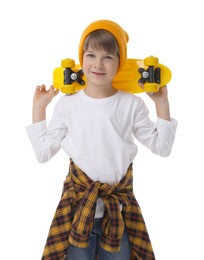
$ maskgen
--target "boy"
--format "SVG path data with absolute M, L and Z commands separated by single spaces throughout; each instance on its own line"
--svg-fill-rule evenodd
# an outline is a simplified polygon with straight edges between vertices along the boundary
M 90 24 L 82 34 L 79 46 L 79 60 L 86 78 L 86 88 L 70 96 L 66 95 L 62 97 L 56 105 L 53 117 L 47 128 L 46 123 L 46 108 L 58 91 L 51 86 L 47 91 L 45 85 L 37 86 L 33 101 L 33 124 L 26 128 L 38 160 L 44 162 L 51 159 L 62 147 L 70 158 L 70 166 L 69 173 L 65 181 L 61 200 L 57 208 L 49 233 L 42 259 L 50 259 L 84 260 L 95 259 L 96 255 L 102 260 L 112 259 L 123 260 L 135 259 L 142 260 L 151 260 L 155 258 L 147 230 L 139 206 L 133 194 L 132 179 L 132 163 L 137 153 L 137 147 L 134 141 L 134 137 L 154 153 L 161 156 L 168 156 L 171 151 L 175 135 L 177 123 L 170 115 L 168 98 L 166 86 L 162 87 L 158 93 L 149 94 L 150 98 L 154 101 L 158 118 L 155 124 L 148 118 L 148 110 L 141 98 L 123 91 L 116 90 L 112 85 L 112 81 L 116 74 L 122 69 L 127 57 L 127 50 L 128 34 L 115 22 L 107 20 L 99 20 Z

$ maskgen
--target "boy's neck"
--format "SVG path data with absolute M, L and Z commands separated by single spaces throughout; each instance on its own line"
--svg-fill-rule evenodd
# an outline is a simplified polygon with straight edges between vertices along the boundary
M 92 98 L 100 99 L 102 98 L 106 98 L 111 96 L 117 93 L 118 91 L 118 90 L 112 87 L 107 89 L 97 89 L 97 87 L 92 88 L 87 86 L 84 90 L 84 93 L 88 96 Z

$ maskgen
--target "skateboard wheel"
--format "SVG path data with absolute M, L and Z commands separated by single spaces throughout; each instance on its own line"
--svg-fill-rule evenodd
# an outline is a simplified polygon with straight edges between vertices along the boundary
M 65 85 L 61 87 L 61 92 L 65 94 L 70 94 L 75 93 L 76 89 L 74 85 L 75 84 L 71 85 Z
M 61 63 L 61 67 L 66 68 L 71 68 L 75 67 L 75 61 L 72 59 L 67 58 L 67 59 L 62 60 Z
M 144 65 L 147 66 L 154 66 L 158 64 L 158 58 L 151 56 L 149 57 L 144 59 Z
M 158 92 L 159 90 L 159 85 L 155 83 L 145 83 L 144 86 L 144 91 L 147 92 Z

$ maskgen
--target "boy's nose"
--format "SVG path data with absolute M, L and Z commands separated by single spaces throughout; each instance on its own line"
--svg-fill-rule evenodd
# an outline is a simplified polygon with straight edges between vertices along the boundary
M 96 68 L 100 68 L 103 67 L 103 62 L 101 58 L 96 58 L 94 64 L 95 69 Z

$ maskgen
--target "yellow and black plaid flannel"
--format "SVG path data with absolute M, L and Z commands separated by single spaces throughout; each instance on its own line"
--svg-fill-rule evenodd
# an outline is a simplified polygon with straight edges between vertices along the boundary
M 42 260 L 64 260 L 68 247 L 70 243 L 78 247 L 88 247 L 89 241 L 89 234 L 92 229 L 95 212 L 96 202 L 98 197 L 102 198 L 105 205 L 105 210 L 102 225 L 104 235 L 100 242 L 101 247 L 110 252 L 116 252 L 120 250 L 120 244 L 124 229 L 124 224 L 126 226 L 132 247 L 131 260 L 154 260 L 155 258 L 151 244 L 140 208 L 133 194 L 133 186 L 132 165 L 130 165 L 124 178 L 117 185 L 109 185 L 98 181 L 94 182 L 82 171 L 71 160 L 69 172 L 65 181 L 61 199 L 52 222 L 46 244 L 43 253 Z M 119 206 L 121 203 L 123 207 L 122 213 Z

